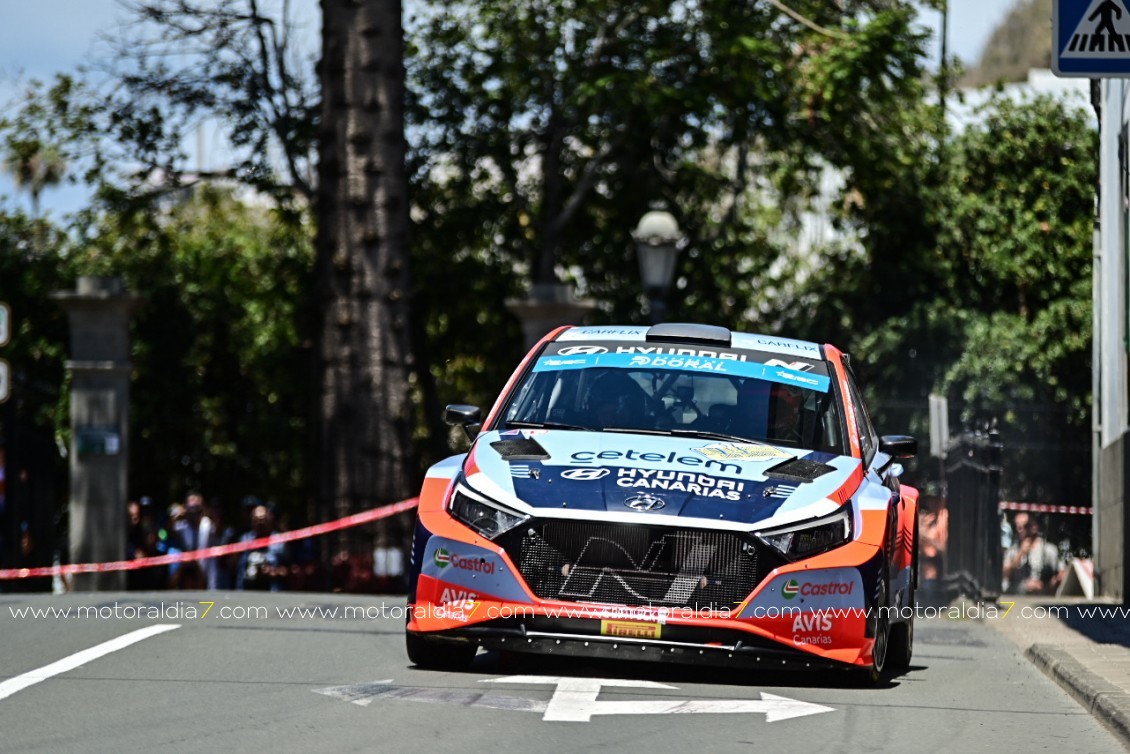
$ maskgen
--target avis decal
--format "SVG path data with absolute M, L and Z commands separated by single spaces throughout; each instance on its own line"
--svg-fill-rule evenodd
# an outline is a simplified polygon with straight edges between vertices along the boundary
M 830 633 L 833 628 L 833 619 L 830 614 L 818 612 L 797 615 L 793 620 L 792 628 L 794 644 L 803 644 L 819 646 L 827 646 L 833 643 Z
M 478 600 L 478 595 L 472 591 L 460 589 L 444 588 L 440 600 L 441 603 L 453 603 L 469 601 L 473 602 Z

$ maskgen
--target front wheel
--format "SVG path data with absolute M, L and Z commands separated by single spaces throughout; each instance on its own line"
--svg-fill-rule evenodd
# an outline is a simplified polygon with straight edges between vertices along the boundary
M 912 615 L 906 622 L 897 624 L 891 628 L 890 639 L 887 652 L 887 668 L 893 672 L 900 673 L 909 670 L 913 653 L 914 619 Z
M 469 666 L 477 653 L 477 646 L 473 644 L 449 643 L 431 639 L 410 632 L 405 634 L 406 652 L 411 662 L 417 666 L 425 669 L 448 670 L 462 669 Z
M 913 552 L 907 604 L 909 605 L 911 613 L 907 620 L 892 627 L 889 646 L 887 652 L 887 665 L 890 670 L 896 672 L 905 672 L 910 668 L 913 651 L 914 625 L 916 607 L 915 596 L 918 577 L 918 560 L 917 553 L 918 529 L 916 521 L 912 544 L 914 548 Z
M 872 652 L 872 661 L 870 665 L 859 670 L 860 680 L 866 685 L 874 685 L 879 683 L 887 666 L 887 662 L 892 635 L 888 611 L 879 607 L 887 604 L 889 586 L 887 578 L 884 574 L 880 579 L 879 587 L 872 627 L 874 639 L 874 644 Z

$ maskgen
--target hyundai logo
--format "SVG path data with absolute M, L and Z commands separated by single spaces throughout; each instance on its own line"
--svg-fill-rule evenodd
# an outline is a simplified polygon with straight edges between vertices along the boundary
M 594 481 L 601 479 L 611 473 L 611 470 L 607 468 L 573 468 L 565 471 L 561 473 L 562 478 L 573 480 Z
M 665 502 L 660 498 L 649 493 L 641 493 L 625 499 L 624 505 L 636 511 L 647 512 L 659 510 L 665 507 Z
M 564 356 L 577 355 L 587 355 L 607 353 L 607 348 L 601 346 L 589 345 L 580 345 L 561 348 L 556 355 Z

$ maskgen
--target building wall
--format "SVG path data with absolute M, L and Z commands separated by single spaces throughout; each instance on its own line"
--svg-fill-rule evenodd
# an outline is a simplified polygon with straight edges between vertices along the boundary
M 1126 579 L 1128 571 L 1124 556 L 1127 528 L 1130 522 L 1125 515 L 1126 471 L 1130 443 L 1121 438 L 1100 451 L 1096 460 L 1099 467 L 1095 506 L 1095 532 L 1097 593 L 1114 598 L 1123 599 L 1127 596 Z
M 1095 393 L 1093 397 L 1094 455 L 1094 527 L 1095 565 L 1099 594 L 1123 599 L 1127 593 L 1127 527 L 1126 504 L 1129 451 L 1127 412 L 1127 271 L 1128 207 L 1126 199 L 1130 183 L 1126 156 L 1130 153 L 1130 81 L 1108 78 L 1101 81 L 1099 221 L 1095 239 L 1094 346 Z

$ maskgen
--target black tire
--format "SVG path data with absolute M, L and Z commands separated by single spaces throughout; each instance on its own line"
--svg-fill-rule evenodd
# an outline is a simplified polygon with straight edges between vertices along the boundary
M 886 670 L 892 633 L 888 611 L 880 610 L 879 606 L 886 605 L 889 592 L 889 579 L 885 572 L 880 576 L 879 585 L 879 591 L 876 601 L 876 613 L 874 617 L 873 631 L 875 640 L 871 665 L 859 670 L 859 679 L 863 685 L 871 686 L 879 684 L 883 678 Z
M 890 671 L 897 673 L 905 672 L 910 668 L 913 652 L 914 626 L 916 607 L 915 598 L 918 576 L 918 559 L 917 555 L 918 527 L 916 520 L 914 528 L 912 564 L 909 585 L 908 603 L 911 610 L 909 618 L 904 622 L 892 626 L 890 641 L 887 652 L 887 666 Z
M 408 631 L 405 636 L 406 650 L 409 660 L 416 666 L 427 669 L 446 670 L 456 670 L 468 667 L 476 655 L 478 647 L 473 644 L 451 643 L 432 640 Z
M 888 670 L 893 673 L 903 673 L 910 669 L 913 651 L 914 621 L 913 614 L 906 622 L 896 624 L 891 629 L 890 639 L 887 651 L 886 665 Z
M 873 621 L 871 628 L 874 641 L 872 662 L 870 666 L 862 668 L 858 671 L 858 680 L 865 685 L 876 685 L 881 682 L 888 667 L 888 658 L 892 635 L 892 630 L 889 607 L 890 593 L 890 565 L 895 543 L 896 523 L 893 514 L 888 520 L 886 542 L 881 555 L 881 568 L 876 587 Z

